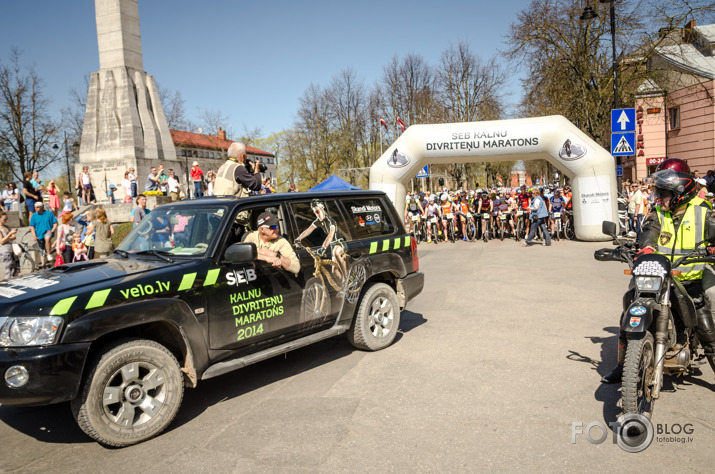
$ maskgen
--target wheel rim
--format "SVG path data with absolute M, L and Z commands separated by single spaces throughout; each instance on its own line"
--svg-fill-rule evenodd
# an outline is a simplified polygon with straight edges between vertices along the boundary
M 145 424 L 155 417 L 164 405 L 168 394 L 164 372 L 152 363 L 142 361 L 126 364 L 116 371 L 108 380 L 103 392 L 102 404 L 105 415 L 115 424 L 125 427 L 134 427 Z
M 370 314 L 368 320 L 369 330 L 374 337 L 379 338 L 383 338 L 389 336 L 394 323 L 394 307 L 388 298 L 380 296 L 373 301 L 370 308 Z
M 350 273 L 346 294 L 346 299 L 349 303 L 354 304 L 357 300 L 359 296 L 360 290 L 363 283 L 366 279 L 366 272 L 365 267 L 361 264 L 354 266 Z
M 313 319 L 321 317 L 324 315 L 324 288 L 320 283 L 315 282 L 306 289 L 305 302 L 305 313 L 308 317 L 308 319 Z
M 643 414 L 648 414 L 652 412 L 653 399 L 652 398 L 652 384 L 654 373 L 654 365 L 653 360 L 654 356 L 652 344 L 646 342 L 643 347 L 639 364 L 638 375 L 638 380 L 636 388 L 637 398 L 637 412 Z

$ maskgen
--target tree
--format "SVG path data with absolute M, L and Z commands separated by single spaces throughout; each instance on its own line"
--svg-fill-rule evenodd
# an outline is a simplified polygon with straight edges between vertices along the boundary
M 523 116 L 562 114 L 606 147 L 610 134 L 610 111 L 614 103 L 611 32 L 608 3 L 591 2 L 599 16 L 591 25 L 579 18 L 584 9 L 582 3 L 569 0 L 533 0 L 526 10 L 519 13 L 508 34 L 508 57 L 519 67 L 526 68 L 528 78 L 523 81 L 525 92 L 521 105 Z M 659 34 L 660 26 L 670 29 L 681 26 L 692 16 L 712 14 L 715 8 L 712 3 L 700 0 L 678 0 L 670 2 L 651 0 L 620 0 L 615 6 L 617 30 L 616 34 L 619 104 L 632 105 L 637 88 L 654 72 L 645 67 L 662 40 Z M 635 56 L 628 53 L 638 50 Z
M 11 169 L 14 177 L 20 181 L 25 171 L 42 171 L 59 157 L 49 146 L 55 137 L 59 124 L 50 118 L 48 111 L 48 102 L 43 95 L 42 81 L 33 68 L 20 65 L 20 52 L 14 47 L 10 54 L 10 61 L 8 65 L 0 64 L 0 162 L 2 166 Z
M 165 116 L 169 129 L 184 131 L 192 131 L 197 128 L 191 121 L 187 119 L 185 112 L 185 101 L 180 91 L 172 91 L 163 87 L 158 82 L 156 85 L 158 94 Z

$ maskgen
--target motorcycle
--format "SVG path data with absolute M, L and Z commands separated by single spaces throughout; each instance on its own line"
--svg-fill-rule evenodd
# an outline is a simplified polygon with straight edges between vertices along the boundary
M 715 263 L 715 256 L 708 256 L 705 248 L 698 248 L 672 262 L 664 255 L 656 254 L 641 255 L 636 261 L 637 243 L 618 239 L 616 223 L 605 221 L 602 225 L 602 232 L 614 239 L 615 249 L 602 249 L 595 251 L 594 258 L 600 261 L 620 261 L 628 264 L 629 269 L 624 272 L 633 276 L 631 287 L 623 298 L 623 312 L 621 318 L 621 331 L 626 333 L 628 339 L 622 379 L 622 407 L 624 413 L 637 413 L 651 418 L 655 402 L 660 396 L 664 375 L 680 376 L 691 374 L 707 360 L 715 373 L 715 357 L 699 354 L 702 350 L 695 330 L 697 326 L 696 306 L 707 304 L 701 294 L 692 296 L 676 277 L 682 273 L 675 269 L 683 264 L 702 263 Z

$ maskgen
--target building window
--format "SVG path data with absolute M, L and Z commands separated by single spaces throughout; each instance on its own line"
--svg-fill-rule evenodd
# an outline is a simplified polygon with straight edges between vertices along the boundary
M 669 122 L 669 126 L 671 130 L 680 129 L 680 114 L 679 107 L 668 108 Z

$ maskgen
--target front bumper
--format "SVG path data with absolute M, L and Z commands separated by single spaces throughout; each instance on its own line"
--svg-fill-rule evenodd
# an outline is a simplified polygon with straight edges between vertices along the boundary
M 0 404 L 11 406 L 29 406 L 44 405 L 66 401 L 73 399 L 77 396 L 87 355 L 90 347 L 90 343 L 77 343 L 75 344 L 62 344 L 51 346 L 27 348 L 6 348 L 0 350 L 0 398 Z M 19 388 L 11 388 L 4 382 L 4 375 L 7 369 L 16 365 L 23 366 L 28 371 L 29 379 L 25 385 Z
M 424 274 L 418 271 L 409 274 L 402 278 L 399 283 L 404 295 L 404 300 L 403 307 L 406 307 L 407 303 L 419 294 L 422 290 L 424 286 Z

